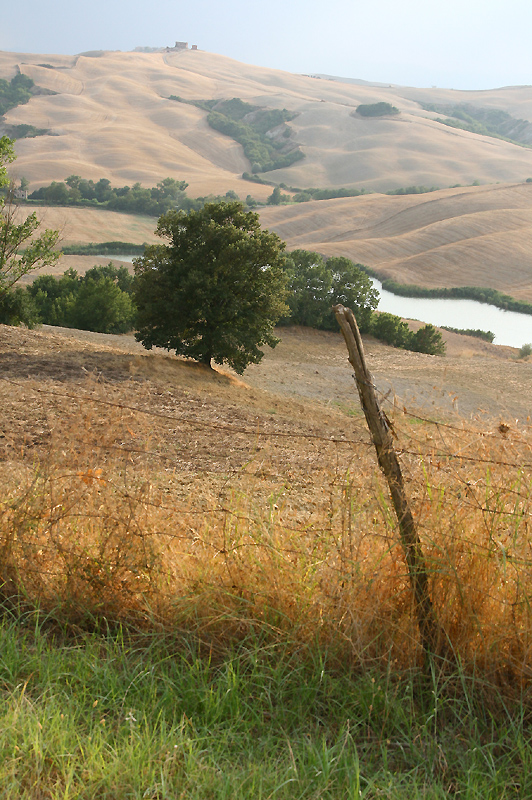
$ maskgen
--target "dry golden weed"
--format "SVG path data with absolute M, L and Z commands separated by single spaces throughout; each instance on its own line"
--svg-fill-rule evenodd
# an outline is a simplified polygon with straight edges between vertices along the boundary
M 87 614 L 148 624 L 192 626 L 207 640 L 224 642 L 260 627 L 274 637 L 288 637 L 297 646 L 317 640 L 356 664 L 393 657 L 399 665 L 412 665 L 421 656 L 408 576 L 384 482 L 379 475 L 367 436 L 356 442 L 316 442 L 301 435 L 295 443 L 257 432 L 243 437 L 247 443 L 223 472 L 192 471 L 179 450 L 188 435 L 178 419 L 163 420 L 119 406 L 116 387 L 90 379 L 77 400 L 72 400 L 51 420 L 48 446 L 4 492 L 0 508 L 3 588 L 77 621 Z M 529 429 L 483 429 L 469 423 L 435 424 L 401 414 L 394 414 L 398 448 L 430 572 L 431 592 L 437 616 L 462 663 L 479 664 L 487 671 L 528 682 L 532 665 L 530 603 L 532 592 L 530 538 L 532 441 Z

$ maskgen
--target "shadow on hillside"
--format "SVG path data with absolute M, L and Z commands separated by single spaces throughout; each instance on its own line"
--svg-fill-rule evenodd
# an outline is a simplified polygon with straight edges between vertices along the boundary
M 62 383 L 77 383 L 89 375 L 111 382 L 137 381 L 150 380 L 192 388 L 207 388 L 211 385 L 222 386 L 243 385 L 236 378 L 192 361 L 181 360 L 174 357 L 157 354 L 135 354 L 104 352 L 95 352 L 82 348 L 74 348 L 50 353 L 38 352 L 5 352 L 0 355 L 0 378 L 50 380 Z

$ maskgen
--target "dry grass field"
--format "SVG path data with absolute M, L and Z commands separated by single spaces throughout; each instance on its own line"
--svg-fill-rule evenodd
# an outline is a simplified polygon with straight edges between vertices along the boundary
M 52 607 L 60 600 L 75 620 L 87 612 L 142 620 L 149 604 L 151 618 L 197 626 L 212 639 L 237 636 L 259 624 L 299 642 L 318 640 L 357 660 L 393 657 L 406 666 L 420 655 L 405 567 L 386 490 L 377 469 L 341 341 L 338 335 L 295 329 L 281 330 L 282 344 L 240 379 L 223 370 L 215 372 L 160 352 L 145 353 L 132 339 L 53 329 L 31 331 L 2 327 L 0 331 L 0 470 L 2 477 L 3 570 L 7 585 Z M 399 352 L 367 340 L 368 361 L 398 437 L 397 444 L 431 572 L 431 588 L 437 612 L 453 644 L 465 661 L 474 659 L 488 671 L 529 679 L 529 541 L 531 440 L 526 408 L 532 381 L 531 364 L 515 361 L 515 352 L 478 343 L 466 352 L 461 337 L 450 337 L 450 357 L 440 358 Z

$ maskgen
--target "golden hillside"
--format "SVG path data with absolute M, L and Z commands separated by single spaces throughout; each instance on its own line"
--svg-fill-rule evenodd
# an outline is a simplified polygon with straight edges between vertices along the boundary
M 357 197 L 262 208 L 260 214 L 262 225 L 275 231 L 287 242 L 289 249 L 301 248 L 315 250 L 327 256 L 344 255 L 400 282 L 432 287 L 477 286 L 493 288 L 532 303 L 532 184 L 525 184 L 449 189 L 422 195 L 390 196 L 378 194 Z M 61 230 L 63 244 L 98 242 L 120 240 L 139 244 L 157 241 L 154 232 L 157 219 L 95 209 L 46 207 L 35 209 L 45 226 Z M 83 271 L 96 263 L 107 263 L 109 258 L 65 256 L 54 269 L 57 274 L 70 267 Z M 20 214 L 28 213 L 28 207 L 20 207 Z
M 277 232 L 293 248 L 313 249 L 327 256 L 342 255 L 376 269 L 382 275 L 401 282 L 430 287 L 480 286 L 493 288 L 532 303 L 532 184 L 513 185 L 449 189 L 422 195 L 395 196 L 375 195 L 264 208 L 261 212 L 261 220 L 265 226 Z
M 500 140 L 444 126 L 435 121 L 437 114 L 423 110 L 420 102 L 465 103 L 502 110 L 519 119 L 532 119 L 532 88 L 516 87 L 480 92 L 459 92 L 352 83 L 299 75 L 243 64 L 226 57 L 199 51 L 147 53 L 105 52 L 74 56 L 0 53 L 0 77 L 10 79 L 18 69 L 55 95 L 41 95 L 7 113 L 6 124 L 25 123 L 50 130 L 54 134 L 17 142 L 17 172 L 27 177 L 33 188 L 74 174 L 96 179 L 107 177 L 116 185 L 138 181 L 147 187 L 167 176 L 188 180 L 192 194 L 223 193 L 232 188 L 244 197 L 250 192 L 259 199 L 272 190 L 242 181 L 241 174 L 251 168 L 239 144 L 208 127 L 205 110 L 167 99 L 172 94 L 188 100 L 237 97 L 267 108 L 285 108 L 299 115 L 289 124 L 306 157 L 287 169 L 276 170 L 265 177 L 294 186 L 357 186 L 379 191 L 410 185 L 448 186 L 455 184 L 515 182 L 532 175 L 532 150 Z M 360 103 L 390 102 L 402 112 L 398 116 L 369 119 L 351 115 Z
M 272 188 L 242 180 L 242 172 L 251 169 L 238 143 L 208 127 L 205 110 L 167 99 L 172 94 L 188 99 L 240 98 L 266 108 L 286 108 L 299 114 L 289 124 L 306 157 L 287 169 L 273 171 L 265 177 L 303 187 L 359 186 L 376 192 L 366 196 L 262 209 L 262 223 L 280 234 L 290 247 L 313 248 L 326 255 L 345 255 L 399 281 L 429 286 L 486 285 L 532 302 L 532 185 L 524 182 L 532 173 L 532 149 L 444 126 L 419 103 L 464 103 L 507 112 L 517 119 L 532 119 L 532 88 L 512 87 L 480 92 L 388 87 L 298 75 L 242 64 L 225 57 L 199 51 L 153 53 L 111 52 L 74 56 L 0 53 L 0 77 L 11 78 L 18 68 L 54 95 L 39 95 L 5 115 L 7 124 L 26 123 L 49 129 L 54 134 L 17 141 L 16 174 L 25 176 L 34 187 L 75 174 L 94 179 L 108 177 L 116 186 L 137 181 L 148 187 L 167 176 L 188 180 L 190 196 L 235 190 L 242 199 L 248 194 L 264 201 Z M 47 208 L 40 212 L 47 226 L 61 229 L 64 243 L 115 240 L 135 242 L 153 241 L 154 219 L 88 209 Z M 449 189 L 422 195 L 388 196 L 376 193 L 400 186 L 466 184 L 476 180 L 489 185 Z M 388 101 L 401 110 L 399 116 L 370 119 L 351 115 L 360 103 Z M 62 260 L 60 268 L 88 266 L 72 257 Z

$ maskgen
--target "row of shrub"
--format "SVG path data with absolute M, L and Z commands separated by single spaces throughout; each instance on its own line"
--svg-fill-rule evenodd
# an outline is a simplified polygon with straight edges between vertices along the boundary
M 191 198 L 186 194 L 187 182 L 167 177 L 152 188 L 143 188 L 139 182 L 131 186 L 113 187 L 108 179 L 103 178 L 96 182 L 91 179 L 84 179 L 76 175 L 71 175 L 62 182 L 53 181 L 50 185 L 39 188 L 29 195 L 29 200 L 47 205 L 93 206 L 121 212 L 158 216 L 172 209 L 188 211 L 201 209 L 205 203 L 239 199 L 237 195 L 232 189 L 223 196 L 210 195 L 205 197 Z
M 375 313 L 380 296 L 362 267 L 343 257 L 333 257 L 326 260 L 318 254 L 310 251 L 298 250 L 287 254 L 285 269 L 287 274 L 289 314 L 279 321 L 281 325 L 301 325 L 324 330 L 337 330 L 337 323 L 331 307 L 339 303 L 351 308 L 355 313 L 360 330 L 394 346 L 439 355 L 445 351 L 441 334 L 432 325 L 426 325 L 415 333 L 411 332 L 406 323 L 394 315 L 386 313 Z M 82 276 L 70 268 L 59 278 L 49 275 L 38 276 L 28 288 L 20 288 L 6 296 L 0 309 L 0 321 L 9 324 L 22 321 L 29 325 L 46 324 L 115 334 L 126 333 L 134 328 L 136 311 L 132 298 L 134 278 L 125 267 L 117 268 L 111 263 L 106 266 L 95 266 Z M 101 250 L 102 245 L 91 245 L 86 248 Z
M 481 339 L 488 342 L 492 343 L 495 338 L 495 334 L 491 331 L 487 331 L 479 329 L 462 329 L 446 326 L 441 326 L 444 330 L 455 333 Z
M 294 202 L 301 203 L 313 200 L 324 200 L 351 197 L 356 197 L 370 193 L 365 189 L 349 189 L 345 188 L 331 189 L 324 189 L 310 188 L 301 190 L 293 187 L 287 187 L 284 183 L 274 188 L 272 195 L 268 198 L 267 203 L 276 205 L 283 203 Z M 434 186 L 430 187 L 411 185 L 413 186 L 403 187 L 386 192 L 387 195 L 400 195 L 423 194 L 438 191 L 439 187 Z M 295 193 L 292 195 L 285 194 L 281 196 L 281 189 L 288 189 Z
M 146 245 L 146 243 L 140 245 L 121 241 L 110 241 L 112 242 L 94 243 L 90 243 L 83 245 L 72 245 L 63 247 L 62 252 L 66 255 L 81 255 L 88 256 L 101 255 L 105 256 L 110 255 L 143 255 Z

